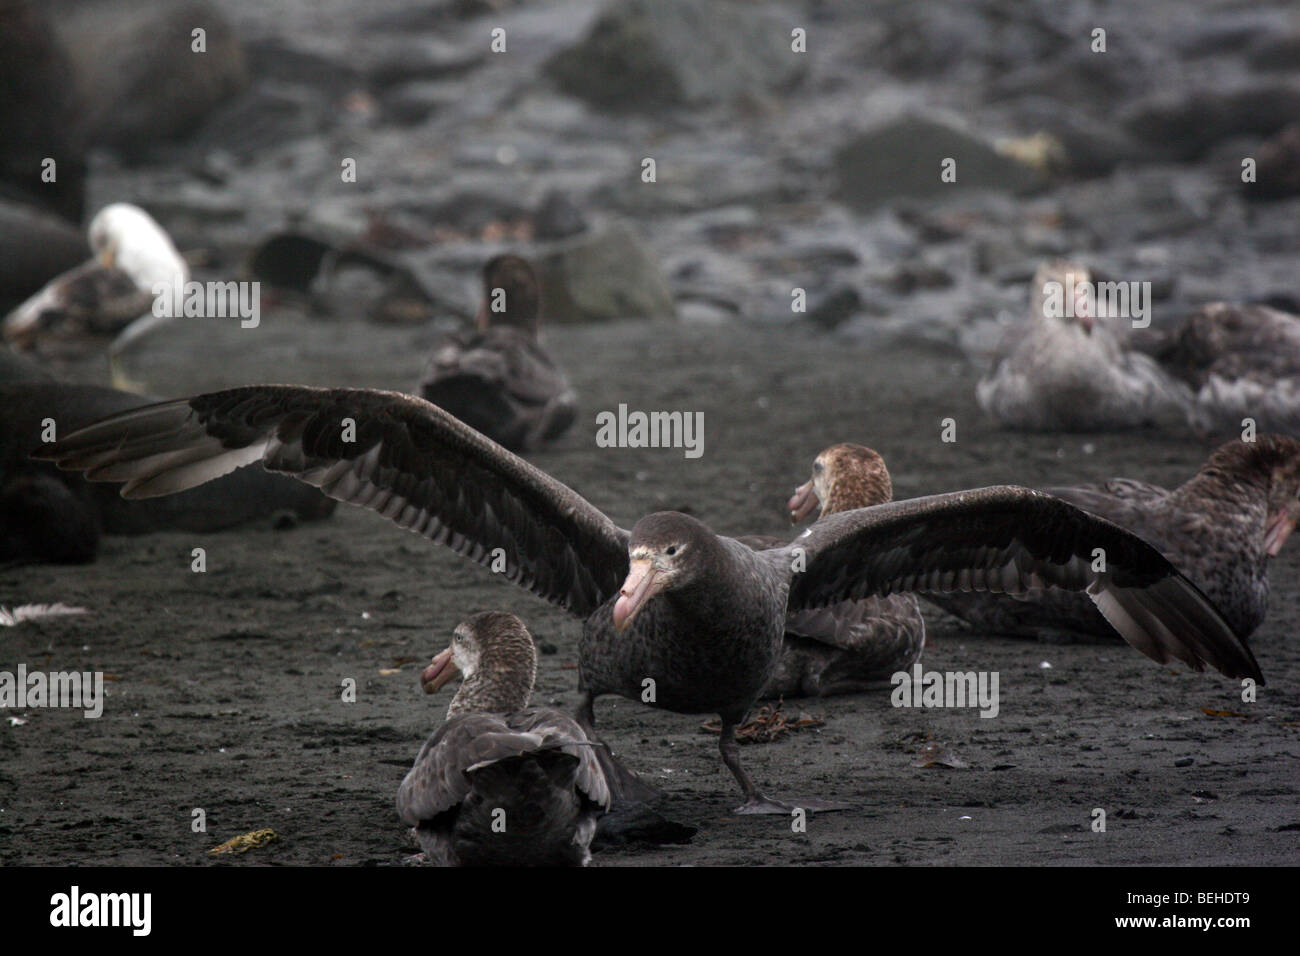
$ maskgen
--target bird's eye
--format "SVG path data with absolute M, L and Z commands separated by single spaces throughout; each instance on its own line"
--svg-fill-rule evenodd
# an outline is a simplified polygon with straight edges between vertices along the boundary
M 669 556 L 674 556 L 678 551 L 678 546 L 674 545 L 666 549 L 666 554 Z
M 461 643 L 463 639 L 463 635 L 459 632 L 455 632 L 453 637 L 455 643 Z
M 824 463 L 819 460 L 814 462 L 814 471 L 819 473 L 824 470 Z

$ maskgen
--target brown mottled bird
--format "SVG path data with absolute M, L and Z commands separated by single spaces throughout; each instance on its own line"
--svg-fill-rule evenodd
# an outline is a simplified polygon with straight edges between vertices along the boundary
M 784 645 L 762 696 L 766 697 L 827 696 L 861 691 L 911 667 L 921 656 L 925 635 L 924 621 L 916 598 L 909 594 L 896 594 L 789 613 L 786 623 Z M 792 523 L 801 522 L 817 511 L 819 516 L 873 506 L 892 500 L 892 483 L 884 460 L 870 448 L 848 443 L 827 447 L 814 460 L 812 478 L 797 489 L 787 505 Z M 758 550 L 786 546 L 786 540 L 767 536 L 749 536 L 738 539 Z
M 1300 317 L 1262 305 L 1213 302 L 1197 309 L 1165 340 L 1157 355 L 1166 370 L 1190 386 L 1193 396 L 1188 413 L 1190 423 L 1206 435 L 1241 434 L 1246 419 L 1251 419 L 1257 432 L 1274 431 L 1300 438 Z
M 1043 491 L 1128 529 L 1158 549 L 1212 601 L 1236 633 L 1244 639 L 1254 632 L 1265 619 L 1269 590 L 1268 567 L 1300 520 L 1300 441 L 1288 437 L 1260 435 L 1255 442 L 1231 441 L 1218 448 L 1192 478 L 1173 490 L 1120 477 L 1098 484 L 1048 488 Z M 1053 639 L 1115 635 L 1089 601 L 1069 592 L 1040 590 L 1021 595 L 949 594 L 926 595 L 931 601 L 983 631 Z
M 519 617 L 503 612 L 484 612 L 471 617 L 456 628 L 451 646 L 439 653 L 421 675 L 425 691 L 432 694 L 459 674 L 463 680 L 447 711 L 447 720 L 425 743 L 396 795 L 400 820 L 413 827 L 429 861 L 444 866 L 468 865 L 529 866 L 587 865 L 599 815 L 610 805 L 610 790 L 588 737 L 571 717 L 549 708 L 529 706 L 536 673 L 536 650 L 532 637 Z
M 541 344 L 541 288 L 535 272 L 528 262 L 518 255 L 500 255 L 490 260 L 483 268 L 483 300 L 473 329 L 451 335 L 435 347 L 419 387 L 419 395 L 506 447 L 516 451 L 533 449 L 562 435 L 577 419 L 576 397 L 566 377 Z
M 741 811 L 788 813 L 793 806 L 818 810 L 822 801 L 779 802 L 765 797 L 740 765 L 735 730 L 766 686 L 781 651 L 788 614 L 896 592 L 969 589 L 1019 592 L 1040 586 L 1085 591 L 1126 641 L 1159 663 L 1177 659 L 1199 670 L 1209 665 L 1232 677 L 1262 678 L 1257 662 L 1205 596 L 1152 547 L 1125 530 L 1047 495 L 1010 485 L 895 502 L 826 515 L 785 547 L 756 551 L 684 514 L 666 511 L 643 517 L 628 531 L 566 486 L 429 403 L 401 393 L 266 385 L 243 387 L 126 411 L 70 434 L 38 455 L 96 480 L 123 481 L 127 498 L 172 494 L 253 462 L 317 486 L 328 495 L 369 508 L 486 566 L 506 558 L 501 576 L 586 619 L 579 647 L 580 725 L 592 736 L 595 698 L 612 693 L 680 713 L 720 715 L 720 755 L 746 795 Z M 1101 546 L 1109 557 L 1104 573 L 1092 570 L 1092 552 Z

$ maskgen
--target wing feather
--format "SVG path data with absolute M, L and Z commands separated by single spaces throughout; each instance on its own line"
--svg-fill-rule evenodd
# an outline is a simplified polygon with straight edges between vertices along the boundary
M 992 591 L 1016 594 L 1047 587 L 1086 592 L 1128 644 L 1160 663 L 1177 659 L 1200 671 L 1210 664 L 1227 676 L 1263 680 L 1253 653 L 1228 625 L 1211 601 L 1157 550 L 1127 530 L 1051 496 L 1019 487 L 1001 486 L 896 502 L 826 516 L 778 554 L 794 568 L 793 549 L 802 548 L 802 572 L 792 571 L 789 608 L 794 611 L 896 592 Z
M 124 498 L 154 497 L 182 491 L 254 462 L 316 486 L 331 497 L 366 507 L 481 564 L 491 565 L 498 547 L 505 555 L 504 577 L 583 617 L 614 596 L 627 572 L 626 533 L 579 495 L 434 405 L 412 396 L 390 392 L 286 386 L 251 386 L 132 409 L 87 426 L 35 454 L 66 469 L 83 470 L 91 480 L 124 481 Z

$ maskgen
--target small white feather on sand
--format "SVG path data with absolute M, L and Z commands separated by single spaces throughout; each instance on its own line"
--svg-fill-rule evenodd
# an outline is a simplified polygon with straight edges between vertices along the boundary
M 88 613 L 86 608 L 70 606 L 62 603 L 53 604 L 32 604 L 17 606 L 11 609 L 0 605 L 0 626 L 15 626 L 26 621 L 39 620 L 45 618 L 84 614 Z

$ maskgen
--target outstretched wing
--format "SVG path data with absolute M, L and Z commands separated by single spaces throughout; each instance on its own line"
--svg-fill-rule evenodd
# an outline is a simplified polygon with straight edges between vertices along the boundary
M 123 497 L 149 497 L 181 492 L 254 461 L 318 487 L 328 496 L 375 510 L 397 523 L 488 566 L 504 556 L 504 577 L 583 617 L 617 594 L 627 571 L 627 533 L 578 494 L 428 402 L 405 394 L 361 389 L 325 389 L 294 386 L 250 386 L 129 410 L 80 429 L 33 455 L 101 481 L 124 481 Z
M 895 502 L 826 516 L 786 547 L 791 570 L 790 610 L 824 606 L 873 594 L 913 591 L 987 591 L 1017 593 L 1047 586 L 1087 592 L 1104 616 L 1129 644 L 1161 664 L 1175 658 L 1200 671 L 1208 664 L 1230 677 L 1250 677 L 1262 683 L 1262 675 L 1251 651 L 1235 634 L 1210 601 L 1159 552 L 1132 533 L 1048 495 L 1017 487 L 1001 486 Z

